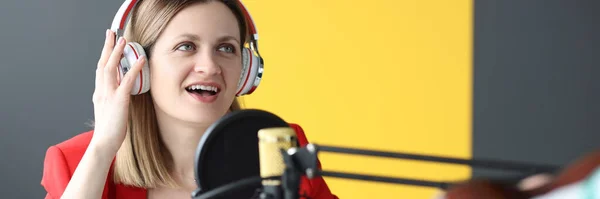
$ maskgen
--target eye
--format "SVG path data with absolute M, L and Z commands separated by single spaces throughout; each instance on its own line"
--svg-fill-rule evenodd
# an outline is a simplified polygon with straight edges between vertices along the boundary
M 221 51 L 223 51 L 227 53 L 235 53 L 235 47 L 231 46 L 233 45 L 226 44 L 228 45 L 224 45 L 220 46 L 218 50 Z
M 184 43 L 182 44 L 178 46 L 177 45 L 177 50 L 186 51 L 194 50 L 194 45 L 189 43 Z

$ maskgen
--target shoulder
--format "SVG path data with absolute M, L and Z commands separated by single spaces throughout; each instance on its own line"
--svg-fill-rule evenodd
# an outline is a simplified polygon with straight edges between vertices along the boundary
M 43 164 L 43 170 L 41 184 L 47 193 L 46 198 L 60 198 L 69 182 L 73 174 L 84 154 L 91 140 L 93 134 L 93 130 L 81 133 L 59 143 L 51 146 L 46 151 L 46 152 Z
M 301 179 L 302 183 L 300 189 L 301 194 L 310 196 L 308 198 L 321 199 L 338 199 L 338 197 L 332 193 L 330 189 L 325 181 L 322 177 L 317 177 L 309 179 L 304 176 Z M 300 147 L 302 147 L 310 143 L 303 129 L 299 124 L 295 123 L 289 123 L 290 127 L 295 130 L 298 140 Z M 317 158 L 317 166 L 321 169 L 321 163 Z
M 70 166 L 75 166 L 78 164 L 86 150 L 91 140 L 93 134 L 93 130 L 89 131 L 83 132 L 57 144 L 51 146 L 46 150 L 45 164 L 50 163 L 51 165 L 57 161 L 61 161 L 61 163 L 66 163 Z
M 79 156 L 77 155 L 83 156 L 86 150 L 89 145 L 93 135 L 94 130 L 89 130 L 91 131 L 84 132 L 74 136 L 57 144 L 50 147 L 51 148 L 55 148 L 58 150 L 60 150 L 66 154 L 70 156 Z
M 298 141 L 300 146 L 304 146 L 308 144 L 309 142 L 302 127 L 299 124 L 295 123 L 289 123 L 289 126 L 293 129 L 295 130 Z
M 57 144 L 51 146 L 46 150 L 45 165 L 43 166 L 56 166 L 57 163 L 66 164 L 62 166 L 67 166 L 70 171 L 74 171 L 75 168 L 83 156 L 88 147 L 90 142 L 93 135 L 93 130 L 89 131 L 83 132 Z

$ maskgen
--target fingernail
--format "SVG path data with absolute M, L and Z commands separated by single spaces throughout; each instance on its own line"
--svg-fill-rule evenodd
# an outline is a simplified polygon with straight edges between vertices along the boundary
M 121 37 L 119 39 L 119 44 L 123 44 L 124 43 L 124 39 L 125 38 Z
M 140 62 L 140 61 L 144 61 L 145 59 L 145 55 L 141 55 L 143 56 L 138 57 L 137 61 Z
M 110 29 L 106 29 L 106 37 L 109 37 L 110 31 Z

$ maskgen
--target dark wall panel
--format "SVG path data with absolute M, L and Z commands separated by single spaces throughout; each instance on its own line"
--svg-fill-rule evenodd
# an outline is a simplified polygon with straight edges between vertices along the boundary
M 474 12 L 474 116 L 473 152 L 475 158 L 491 158 L 554 164 L 564 164 L 600 145 L 600 77 L 600 27 L 598 23 L 600 16 L 600 0 L 501 0 L 476 0 Z M 475 176 L 483 174 L 482 170 L 474 170 Z

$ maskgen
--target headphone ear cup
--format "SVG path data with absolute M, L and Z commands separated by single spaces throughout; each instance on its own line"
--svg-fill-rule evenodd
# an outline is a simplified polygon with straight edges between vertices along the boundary
M 242 51 L 242 67 L 239 80 L 237 86 L 237 88 L 236 95 L 239 96 L 241 95 L 241 90 L 242 92 L 244 82 L 246 82 L 247 78 L 249 64 L 250 60 L 249 49 L 245 48 L 243 48 Z
M 238 84 L 236 96 L 240 96 L 250 94 L 255 90 L 259 83 L 262 76 L 262 61 L 259 57 L 255 56 L 249 48 L 243 48 L 242 55 L 242 70 Z
M 120 61 L 120 64 L 118 68 L 119 76 L 119 83 L 124 76 L 131 68 L 137 61 L 138 57 L 145 56 L 147 57 L 145 52 L 142 46 L 135 42 L 128 42 L 124 50 L 123 55 Z M 137 76 L 131 91 L 130 90 L 131 95 L 137 95 L 145 93 L 150 89 L 150 71 L 148 62 L 146 61 L 143 66 L 141 70 Z

